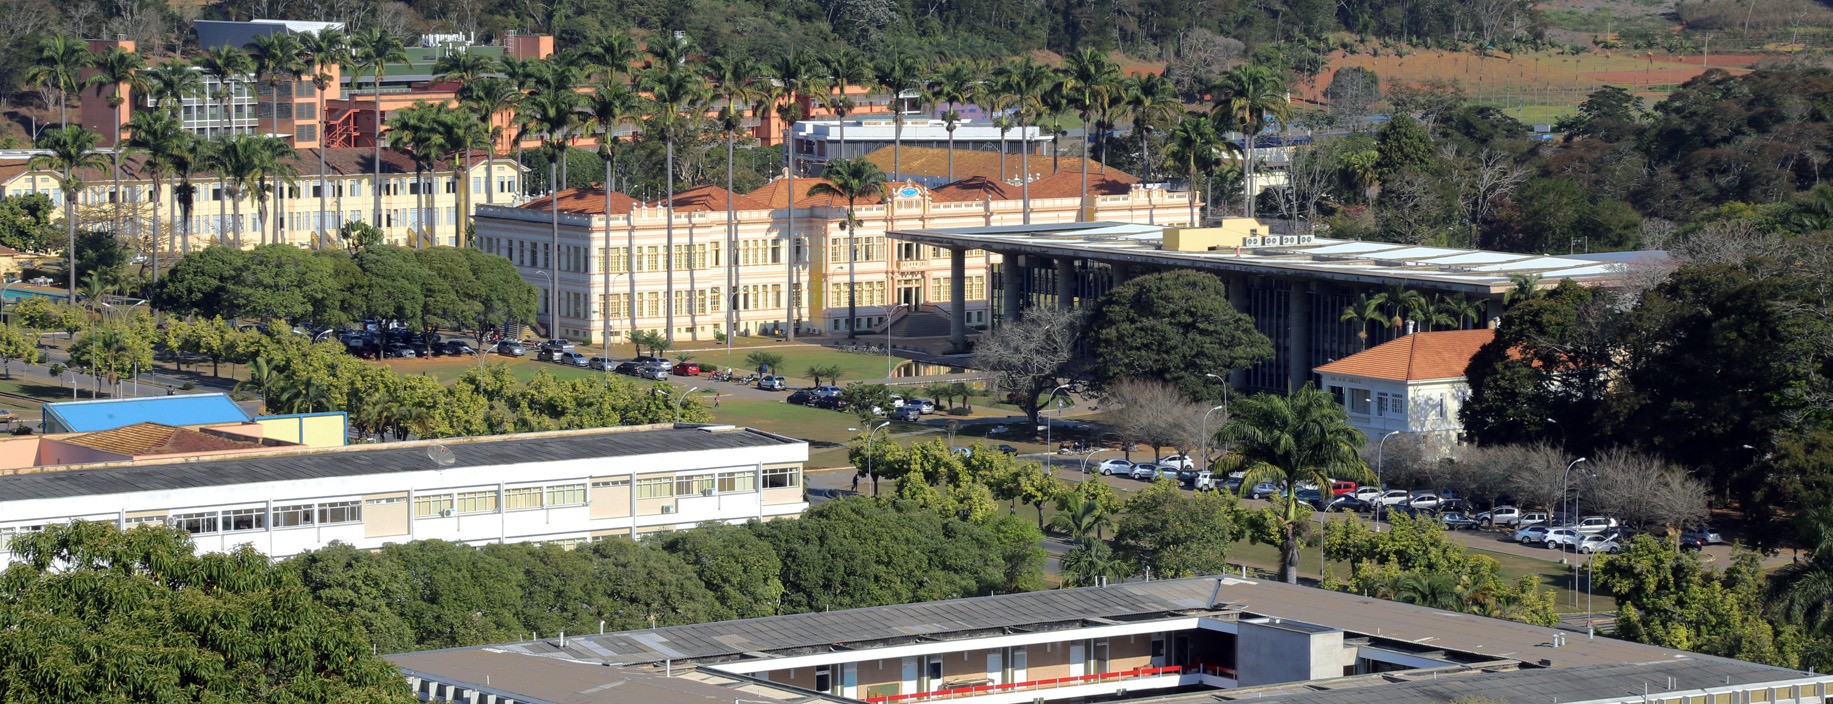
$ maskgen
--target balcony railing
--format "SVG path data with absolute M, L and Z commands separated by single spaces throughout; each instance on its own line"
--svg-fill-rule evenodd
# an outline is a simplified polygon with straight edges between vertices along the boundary
M 867 698 L 863 700 L 869 704 L 904 704 L 973 697 L 1022 691 L 1035 691 L 1181 674 L 1187 669 L 1182 666 L 1165 666 L 1161 667 L 1147 667 L 1115 672 L 1043 679 L 1003 684 L 960 687 L 923 692 Z M 1231 669 L 1225 676 L 1233 677 Z

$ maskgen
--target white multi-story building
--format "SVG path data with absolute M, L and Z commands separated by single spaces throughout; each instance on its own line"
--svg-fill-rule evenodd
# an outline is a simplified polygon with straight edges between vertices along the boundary
M 1347 410 L 1351 424 L 1364 432 L 1372 443 L 1392 432 L 1415 435 L 1442 450 L 1456 444 L 1462 431 L 1458 412 L 1471 395 L 1464 373 L 1471 359 L 1482 346 L 1494 339 L 1494 330 L 1486 329 L 1422 332 L 1404 336 L 1316 368 L 1324 388 L 1330 391 Z
M 952 145 L 947 121 L 919 116 L 905 118 L 900 131 L 894 117 L 887 115 L 874 115 L 869 117 L 840 120 L 808 120 L 795 123 L 794 137 L 798 158 L 807 173 L 819 173 L 828 161 L 857 158 L 897 143 L 900 148 L 947 148 Z M 1004 148 L 1014 158 L 1027 149 L 1034 155 L 1044 155 L 1053 138 L 1036 126 L 1012 127 L 1003 131 L 989 121 L 958 120 L 953 129 L 952 149 L 964 152 L 978 151 L 997 152 Z
M 755 430 L 725 426 L 682 424 L 626 427 L 237 454 L 0 470 L 0 560 L 12 559 L 7 549 L 13 536 L 71 520 L 101 521 L 124 526 L 160 522 L 187 530 L 201 551 L 222 551 L 247 543 L 269 556 L 284 557 L 339 541 L 367 550 L 395 542 L 436 538 L 476 545 L 506 542 L 579 543 L 605 536 L 630 536 L 686 528 L 708 521 L 738 522 L 798 515 L 805 509 L 801 469 L 809 454 L 805 442 Z

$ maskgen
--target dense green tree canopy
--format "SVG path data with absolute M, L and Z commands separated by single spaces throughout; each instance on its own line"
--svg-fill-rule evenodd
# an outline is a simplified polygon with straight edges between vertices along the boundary
M 1272 357 L 1272 342 L 1255 328 L 1253 320 L 1230 305 L 1225 284 L 1216 276 L 1201 272 L 1184 270 L 1137 277 L 1114 289 L 1097 301 L 1087 325 L 1087 350 L 1094 357 L 1090 372 L 1098 384 L 1109 385 L 1128 378 L 1151 378 L 1169 381 L 1190 397 L 1220 401 L 1229 372 Z

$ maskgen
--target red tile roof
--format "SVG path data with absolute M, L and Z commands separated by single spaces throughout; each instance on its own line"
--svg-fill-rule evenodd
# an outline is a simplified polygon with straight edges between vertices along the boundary
M 67 443 L 130 456 L 163 455 L 252 449 L 260 447 L 259 442 L 252 439 L 240 441 L 212 434 L 150 422 L 143 422 L 111 430 L 88 433 L 60 439 Z
M 703 185 L 679 191 L 675 194 L 673 202 L 676 212 L 722 212 L 726 210 L 729 194 L 733 210 L 768 210 L 771 206 L 764 201 L 748 195 L 731 193 L 721 187 L 710 185 Z M 665 197 L 648 204 L 654 207 L 663 207 L 668 203 Z
M 968 177 L 930 190 L 932 200 L 946 202 L 954 201 L 1017 200 L 1021 198 L 1021 188 L 1003 182 L 981 176 Z
M 586 215 L 606 214 L 606 193 L 604 189 L 594 188 L 578 188 L 561 191 L 558 195 L 558 202 L 555 209 L 561 212 Z M 629 214 L 639 201 L 624 194 L 613 191 L 610 195 L 611 215 Z M 541 197 L 518 206 L 524 209 L 547 211 L 553 197 Z
M 1062 171 L 1030 182 L 1029 189 L 1031 198 L 1065 198 L 1080 197 L 1083 192 L 1083 177 L 1080 171 Z M 1087 192 L 1090 196 L 1127 194 L 1139 180 L 1131 175 L 1110 168 L 1105 175 L 1091 168 L 1087 176 Z
M 844 198 L 824 195 L 809 195 L 809 191 L 817 184 L 833 185 L 827 179 L 816 177 L 797 177 L 794 181 L 793 201 L 796 207 L 843 207 L 847 204 Z M 784 209 L 791 200 L 788 178 L 779 178 L 752 192 L 748 195 L 769 209 Z M 877 196 L 858 199 L 856 205 L 877 204 L 882 202 L 882 198 Z
M 1015 150 L 1004 156 L 1004 169 L 1002 174 L 1000 152 L 959 148 L 954 151 L 954 175 L 958 180 L 977 176 L 1013 183 L 1020 181 L 1025 171 L 1025 159 Z M 897 166 L 901 176 L 944 177 L 948 176 L 948 149 L 936 147 L 915 147 L 905 144 L 898 153 Z M 1079 157 L 1033 154 L 1028 157 L 1029 173 L 1042 177 L 1063 173 L 1081 174 L 1083 159 Z M 865 156 L 888 174 L 893 170 L 893 148 L 886 146 L 875 150 Z M 1133 182 L 1136 178 L 1109 165 L 1106 175 Z M 1091 184 L 1094 174 L 1103 171 L 1100 162 L 1090 161 Z
M 1316 372 L 1340 374 L 1400 381 L 1462 378 L 1471 359 L 1478 350 L 1496 336 L 1492 329 L 1473 330 L 1422 332 L 1408 335 L 1318 367 Z

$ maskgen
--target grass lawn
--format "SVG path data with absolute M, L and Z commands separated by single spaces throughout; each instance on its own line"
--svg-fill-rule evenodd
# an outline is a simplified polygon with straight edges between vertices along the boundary
M 815 344 L 784 343 L 769 347 L 755 346 L 749 349 L 736 346 L 729 355 L 722 349 L 690 352 L 693 361 L 708 369 L 728 367 L 742 372 L 755 370 L 746 362 L 746 356 L 755 351 L 765 351 L 783 356 L 783 362 L 775 371 L 790 379 L 792 385 L 809 385 L 813 382 L 803 374 L 810 366 L 838 365 L 842 372 L 839 385 L 843 386 L 849 381 L 885 378 L 888 371 L 885 356 L 838 351 Z M 667 355 L 678 359 L 685 351 L 670 351 Z M 892 362 L 901 363 L 905 361 L 894 357 Z

